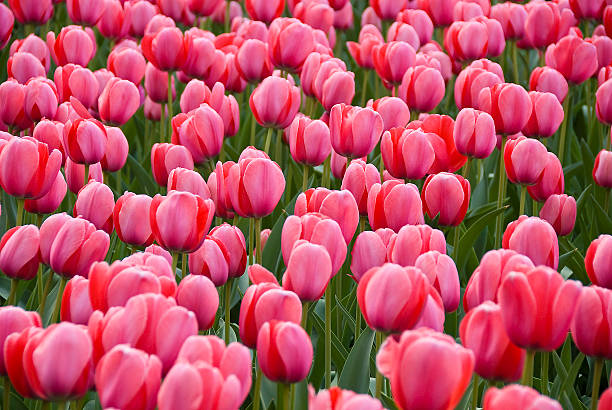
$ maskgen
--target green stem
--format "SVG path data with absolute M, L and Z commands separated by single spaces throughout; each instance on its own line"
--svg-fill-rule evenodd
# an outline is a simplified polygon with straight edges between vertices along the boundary
M 10 409 L 9 405 L 10 401 L 10 394 L 11 386 L 10 381 L 8 376 L 3 377 L 3 390 L 4 388 L 3 395 L 3 409 L 6 410 Z
M 514 81 L 516 84 L 520 84 L 519 73 L 519 66 L 517 63 L 517 56 L 518 48 L 516 44 L 516 42 L 513 42 L 509 44 L 512 49 L 512 53 L 513 67 Z
M 60 284 L 59 282 L 58 292 L 56 297 L 54 310 L 52 318 L 52 323 L 55 323 L 59 321 L 59 316 L 61 304 L 62 297 L 63 293 L 67 280 L 64 276 L 60 276 Z
M 461 227 L 461 223 L 453 228 L 453 252 L 452 256 L 453 260 L 457 261 L 458 253 L 458 246 L 460 238 Z
M 37 285 L 36 283 L 38 300 L 39 304 L 42 299 L 43 287 L 43 273 L 42 266 L 43 266 L 40 262 L 38 266 L 37 279 Z
M 472 157 L 468 157 L 468 158 L 464 166 L 462 171 L 462 175 L 465 179 L 469 181 L 470 169 L 471 167 Z
M 328 390 L 331 385 L 331 297 L 331 286 L 328 285 L 325 292 L 325 386 Z
M 302 328 L 306 329 L 307 327 L 308 314 L 308 310 L 310 305 L 310 302 L 304 301 L 302 307 L 302 315 L 301 324 Z
M 307 164 L 303 164 L 303 173 L 302 188 L 302 192 L 304 192 L 307 190 L 308 186 L 308 181 L 309 167 Z
M 569 118 L 569 108 L 571 97 L 571 89 L 570 89 L 563 103 L 564 117 L 561 127 L 559 144 L 558 155 L 559 160 L 563 165 L 564 161 L 564 154 L 567 129 Z
M 501 209 L 503 205 L 505 196 L 505 183 L 506 175 L 505 177 L 504 156 L 504 151 L 507 137 L 504 135 L 502 135 L 498 171 L 499 169 L 499 183 L 498 188 L 497 209 Z M 502 232 L 503 226 L 504 216 L 502 211 L 497 217 L 496 223 L 495 244 L 496 247 L 501 247 Z
M 381 395 L 383 382 L 383 377 L 379 370 L 377 368 L 376 373 L 375 396 L 376 398 L 380 400 L 381 399 Z M 383 342 L 383 336 L 384 336 L 382 332 L 376 331 L 376 342 L 377 349 L 378 351 L 381 347 Z
M 331 155 L 326 158 L 324 165 L 322 179 L 322 186 L 326 188 L 329 188 L 330 182 L 331 162 Z
M 363 79 L 362 88 L 361 107 L 365 107 L 367 95 L 366 90 L 367 92 L 367 86 L 369 79 L 370 74 L 370 70 L 364 70 L 364 74 Z
M 268 153 L 271 142 L 273 130 L 273 128 L 268 128 L 267 130 L 267 134 L 264 147 L 264 151 L 267 153 Z
M 260 410 L 260 402 L 261 382 L 263 377 L 261 368 L 257 360 L 256 355 L 254 358 L 256 369 L 255 383 L 254 387 L 253 396 L 253 410 Z
M 231 289 L 232 291 L 233 278 L 230 277 L 225 285 L 225 302 L 224 300 L 225 308 L 225 315 L 224 336 L 225 344 L 228 345 L 230 341 L 230 325 L 231 321 L 230 317 Z
M 165 138 L 166 131 L 165 120 L 165 104 L 161 103 L 160 124 L 160 137 L 159 142 L 163 143 L 167 142 Z
M 471 410 L 475 410 L 477 409 L 479 394 L 479 382 L 480 382 L 478 374 L 474 373 L 473 379 L 472 396 Z
M 384 182 L 384 169 L 385 169 L 383 156 L 381 151 L 380 155 L 379 164 L 379 168 L 381 183 Z M 350 165 L 347 160 L 347 168 L 349 164 Z
M 188 270 L 187 253 L 182 253 L 181 272 L 181 277 L 183 278 L 188 275 Z
M 177 252 L 173 252 L 172 255 L 172 271 L 174 276 L 176 276 L 176 272 L 178 263 L 178 254 Z
M 172 141 L 171 140 L 172 132 L 173 105 L 172 92 L 172 71 L 168 72 L 168 142 Z
M 540 376 L 541 382 L 541 393 L 548 396 L 548 385 L 549 379 L 548 375 L 549 365 L 549 361 L 550 353 L 544 351 L 540 353 L 541 365 L 541 372 Z
M 255 250 L 253 245 L 254 243 L 254 220 L 253 218 L 249 218 L 249 252 L 248 251 L 249 257 L 249 266 L 253 265 L 254 261 L 254 254 Z
M 84 185 L 82 186 L 86 186 L 88 184 L 89 180 L 89 164 L 84 164 Z
M 356 306 L 356 313 L 355 320 L 356 318 L 355 325 L 355 344 L 358 339 L 360 335 L 361 331 L 361 317 L 362 319 L 361 311 L 358 304 Z
M 256 255 L 256 263 L 261 265 L 262 263 L 262 259 L 261 238 L 261 218 L 255 218 L 255 227 Z
M 249 146 L 254 146 L 255 144 L 256 125 L 256 121 L 253 115 L 251 117 L 251 125 L 250 142 Z
M 289 401 L 290 397 L 290 389 L 288 384 L 282 383 L 277 383 L 277 402 L 279 410 L 290 410 L 290 405 Z
M 532 213 L 534 216 L 538 216 L 539 210 L 539 203 L 534 199 L 532 203 Z
M 608 215 L 609 206 L 610 192 L 611 191 L 606 189 L 604 195 L 604 210 Z
M 39 312 L 40 316 L 43 317 L 45 312 L 46 306 L 46 302 L 52 282 L 53 276 L 53 271 L 49 271 L 49 275 L 45 284 L 44 290 L 43 291 L 41 301 L 40 299 Z
M 116 181 L 116 192 L 118 197 L 122 195 L 122 181 L 123 183 L 121 176 L 121 169 L 120 169 L 115 173 Z
M 535 355 L 536 351 L 529 349 L 527 351 L 521 383 L 521 384 L 531 388 L 532 385 L 532 381 L 534 362 Z
M 603 369 L 603 358 L 596 358 L 595 360 L 593 372 L 593 381 L 591 401 L 591 410 L 596 410 L 598 402 L 599 394 L 599 390 L 601 378 L 601 374 Z
M 14 278 L 11 279 L 11 284 L 9 296 L 6 302 L 6 305 L 13 305 L 15 304 L 17 289 L 18 284 L 18 280 Z
M 62 401 L 57 403 L 57 410 L 66 410 L 66 402 L 64 401 Z
M 282 160 L 281 155 L 282 155 L 281 151 L 282 145 L 282 134 L 285 130 L 278 128 L 277 133 L 276 144 L 274 152 L 274 161 L 278 163 L 280 165 L 282 165 Z M 292 169 L 291 167 L 290 170 Z
M 224 31 L 225 33 L 229 33 L 230 29 L 230 9 L 231 1 L 226 1 L 225 15 L 224 18 Z
M 520 201 L 519 216 L 524 215 L 525 211 L 525 204 L 526 200 L 527 188 L 525 185 L 521 185 L 521 192 Z
M 24 210 L 24 199 L 18 198 L 17 200 L 16 198 L 17 205 L 16 224 L 15 226 L 20 226 L 22 225 Z

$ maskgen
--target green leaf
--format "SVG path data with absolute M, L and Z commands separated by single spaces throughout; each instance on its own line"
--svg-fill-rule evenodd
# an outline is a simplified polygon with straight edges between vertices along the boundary
M 473 247 L 473 245 L 481 231 L 485 229 L 487 226 L 495 222 L 497 216 L 505 211 L 509 207 L 504 205 L 504 207 L 490 211 L 483 215 L 471 224 L 465 233 L 461 237 L 459 242 L 457 255 L 458 255 L 457 265 L 461 270 L 467 260 L 469 249 Z
M 145 190 L 148 195 L 155 193 L 158 189 L 157 185 L 153 179 L 152 175 L 146 171 L 140 163 L 134 158 L 132 154 L 129 154 L 127 160 L 131 170 L 135 173 L 134 177 L 141 181 L 144 185 Z
M 553 351 L 552 353 L 553 361 L 555 368 L 560 375 L 563 381 L 557 394 L 556 399 L 558 400 L 561 394 L 565 393 L 567 389 L 569 394 L 573 393 L 576 394 L 573 388 L 575 380 L 579 370 L 582 363 L 585 358 L 584 354 L 579 353 L 567 372 L 557 353 Z
M 281 240 L 282 230 L 286 217 L 283 213 L 276 222 L 273 227 L 269 237 L 263 249 L 263 253 L 262 258 L 263 266 L 275 274 L 279 273 L 278 271 L 282 257 L 281 246 Z
M 349 354 L 345 363 L 338 385 L 342 388 L 347 389 L 364 394 L 368 392 L 370 369 L 370 361 L 366 360 L 370 355 L 373 345 L 375 333 L 370 328 L 366 328 L 360 336 Z

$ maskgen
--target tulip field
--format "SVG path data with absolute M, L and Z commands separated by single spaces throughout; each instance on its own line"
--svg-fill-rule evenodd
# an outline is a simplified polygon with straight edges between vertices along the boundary
M 0 0 L 0 410 L 15 410 L 464 410 L 612 410 L 612 204 L 612 0 L 189 0 Z

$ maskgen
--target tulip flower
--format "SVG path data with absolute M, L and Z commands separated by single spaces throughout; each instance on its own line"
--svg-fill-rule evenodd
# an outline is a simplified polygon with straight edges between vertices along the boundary
M 522 133 L 526 136 L 550 137 L 556 133 L 564 118 L 564 112 L 561 103 L 555 95 L 547 92 L 543 93 L 535 91 L 530 91 L 529 95 L 531 99 L 533 110 L 529 119 L 523 128 Z
M 62 296 L 61 304 L 60 317 L 61 321 L 66 321 L 86 326 L 93 311 L 89 293 L 89 280 L 78 275 L 71 278 L 67 283 Z
M 205 180 L 203 178 L 198 172 L 182 168 L 175 168 L 169 173 L 168 180 L 167 191 L 179 191 L 190 192 L 203 198 L 204 199 L 210 199 L 211 195 Z
M 523 137 L 518 138 L 507 142 L 504 151 L 504 160 L 506 173 L 509 180 L 514 183 L 519 183 L 523 185 L 532 185 L 536 183 L 544 170 L 549 160 L 548 154 L 545 146 L 537 140 Z
M 0 49 L 5 47 L 9 41 L 11 36 L 14 25 L 14 16 L 11 10 L 6 5 L 2 4 L 0 7 L 0 21 L 2 21 L 2 28 L 0 31 Z
M 53 13 L 53 5 L 51 0 L 44 0 L 41 2 L 29 0 L 10 0 L 9 3 L 10 8 L 18 21 L 23 24 L 30 23 L 42 24 L 49 20 Z
M 151 245 L 154 239 L 149 220 L 149 211 L 152 199 L 146 195 L 136 195 L 130 192 L 125 192 L 117 201 L 113 209 L 113 223 L 118 236 L 121 241 L 134 246 L 146 246 Z
M 546 92 L 553 93 L 562 104 L 568 93 L 568 86 L 567 81 L 560 72 L 550 67 L 545 66 L 543 67 L 536 67 L 531 73 L 529 82 L 530 90 L 533 91 Z
M 100 162 L 101 165 L 104 170 L 110 172 L 116 172 L 121 170 L 125 164 L 129 153 L 129 145 L 127 140 L 121 129 L 117 127 L 106 127 L 107 136 L 108 138 L 106 151 L 104 156 Z
M 612 291 L 594 285 L 583 288 L 577 303 L 571 326 L 571 335 L 578 349 L 586 355 L 606 359 L 612 355 L 612 346 L 609 339 L 609 326 L 608 307 L 612 298 Z
M 559 251 L 557 237 L 553 227 L 547 222 L 537 217 L 528 217 L 522 214 L 516 221 L 509 223 L 503 235 L 502 245 L 504 249 L 509 249 L 514 250 L 528 257 L 533 261 L 534 265 L 544 265 L 556 269 L 558 265 Z
M 216 314 L 219 306 L 219 296 L 214 284 L 205 276 L 201 275 L 188 275 L 181 280 L 176 293 L 177 304 L 195 313 L 198 323 L 198 329 L 202 331 L 210 329 L 214 323 Z
M 100 163 L 96 163 L 89 166 L 86 172 L 86 166 L 82 164 L 78 164 L 74 162 L 68 157 L 66 157 L 65 166 L 64 165 L 67 186 L 70 191 L 77 194 L 84 185 L 85 187 L 85 175 L 87 175 L 87 181 L 94 180 L 98 182 L 103 182 L 103 172 Z
M 386 228 L 390 228 L 397 232 L 405 225 L 416 225 L 424 223 L 423 211 L 422 204 L 418 189 L 414 184 L 403 184 L 398 181 L 386 181 L 382 185 L 378 184 L 373 185 L 368 195 L 368 219 L 373 229 Z M 403 210 L 401 213 L 396 212 L 400 203 Z
M 240 47 L 236 56 L 236 67 L 244 79 L 251 83 L 256 83 L 261 81 L 272 74 L 273 68 L 268 52 L 268 46 L 266 42 L 258 39 L 247 39 Z
M 39 249 L 40 237 L 38 229 L 35 225 L 27 225 L 13 227 L 5 233 L 0 241 L 0 271 L 12 279 L 11 291 L 7 301 L 9 305 L 15 303 L 17 280 L 30 280 L 36 277 L 41 258 Z
M 389 262 L 387 252 L 387 247 L 396 234 L 391 229 L 380 229 L 374 232 L 372 231 L 364 231 L 359 234 L 355 240 L 351 254 L 351 270 L 354 280 L 359 282 L 366 272 L 372 268 L 381 266 L 387 262 Z
M 170 72 L 180 69 L 186 59 L 190 44 L 188 43 L 187 39 L 178 28 L 174 27 L 173 21 L 170 26 L 151 28 L 151 31 L 146 31 L 142 41 L 141 47 L 144 55 L 157 69 Z M 169 49 L 172 52 L 168 53 Z
M 420 42 L 418 34 L 414 28 L 410 25 L 401 21 L 396 21 L 392 23 L 387 32 L 387 41 L 403 41 L 407 43 L 413 47 L 413 49 L 418 50 L 420 47 Z
M 416 58 L 416 54 L 414 48 L 407 43 L 400 41 L 393 41 L 383 44 L 374 46 L 372 55 L 375 69 L 385 86 L 390 89 L 401 83 L 405 74 L 410 67 L 414 66 Z
M 96 25 L 96 24 L 102 15 L 104 11 L 105 2 L 91 3 L 81 0 L 66 0 L 66 6 L 68 15 L 75 24 L 82 24 L 92 26 Z
M 144 77 L 146 66 L 146 61 L 140 50 L 128 46 L 122 47 L 120 42 L 120 45 L 111 51 L 108 57 L 107 62 L 108 69 L 116 76 L 129 81 L 137 85 L 139 85 Z
M 291 125 L 289 133 L 289 144 L 292 157 L 296 162 L 304 164 L 304 169 L 307 174 L 307 169 L 306 165 L 315 166 L 322 164 L 331 153 L 330 132 L 328 127 L 323 121 L 317 120 L 312 120 L 306 117 L 301 117 L 294 120 Z
M 188 113 L 197 108 L 203 103 L 209 101 L 211 95 L 211 91 L 207 85 L 202 81 L 193 78 L 186 86 L 181 95 L 180 102 L 181 111 L 184 113 Z
M 390 379 L 394 402 L 401 408 L 416 408 L 443 409 L 454 408 L 459 402 L 469 383 L 474 367 L 474 356 L 471 351 L 457 344 L 451 337 L 429 329 L 419 329 L 403 332 L 398 341 L 394 338 L 388 338 L 377 354 L 377 367 L 381 373 Z M 446 388 L 434 391 L 427 388 L 435 381 Z M 427 367 L 426 363 L 430 363 L 435 362 L 435 366 Z
M 113 210 L 115 206 L 113 193 L 109 187 L 96 181 L 93 181 L 85 186 L 80 190 L 75 203 L 73 213 L 75 217 L 80 216 L 94 224 L 95 228 L 103 230 L 110 235 L 113 230 Z
M 309 386 L 309 409 L 316 410 L 347 410 L 353 408 L 357 408 L 365 410 L 383 410 L 382 404 L 376 399 L 366 394 L 357 394 L 349 390 L 343 390 L 336 386 L 326 390 L 320 390 L 316 395 L 313 388 Z
M 50 190 L 43 196 L 37 199 L 26 199 L 24 203 L 24 208 L 27 212 L 41 215 L 54 213 L 59 207 L 65 197 L 67 190 L 67 184 L 62 173 L 58 172 L 55 180 L 51 186 Z
M 51 55 L 58 66 L 62 66 L 71 63 L 86 67 L 91 59 L 93 59 L 96 52 L 96 44 L 93 31 L 89 28 L 83 29 L 82 27 L 72 25 L 63 27 L 56 39 L 53 32 L 47 33 L 47 43 L 50 49 Z
M 563 194 L 553 194 L 547 198 L 540 212 L 539 216 L 551 224 L 558 236 L 566 236 L 573 230 L 576 218 L 576 202 L 573 197 Z
M 151 63 L 147 63 L 144 76 L 144 87 L 150 100 L 156 103 L 166 103 L 168 98 L 168 85 L 170 85 L 172 96 L 171 98 L 174 99 L 176 95 L 176 90 L 174 84 L 174 78 L 166 72 L 159 70 Z
M 32 327 L 41 328 L 41 318 L 37 312 L 26 311 L 19 307 L 13 306 L 0 307 L 0 346 L 2 346 L 3 350 L 9 336 L 14 333 L 17 334 L 26 329 Z M 0 355 L 0 374 L 7 376 L 7 369 L 4 355 Z
M 593 75 L 598 70 L 597 57 L 597 51 L 594 45 L 575 36 L 567 35 L 559 40 L 557 43 L 549 46 L 546 51 L 546 65 L 555 69 L 561 73 L 569 82 L 576 84 L 580 84 Z
M 384 133 L 381 142 L 381 152 L 385 167 L 391 175 L 397 178 L 420 179 L 424 177 L 429 170 L 434 161 L 435 157 L 434 149 L 430 141 L 435 136 L 429 136 L 421 130 L 406 130 L 402 128 L 394 128 Z
M 470 108 L 463 108 L 456 117 L 453 137 L 458 151 L 462 154 L 471 157 L 483 159 L 489 156 L 494 151 L 496 138 L 494 120 L 488 113 Z
M 359 214 L 362 216 L 367 216 L 367 201 L 370 188 L 375 184 L 380 182 L 380 174 L 374 165 L 365 163 L 364 161 L 358 160 L 353 160 L 346 168 L 342 181 L 341 189 L 351 192 L 358 206 Z
M 365 156 L 370 153 L 379 140 L 383 129 L 383 121 L 381 115 L 369 108 L 354 107 L 343 104 L 338 104 L 333 107 L 330 114 L 329 126 L 332 146 L 335 152 L 345 157 L 358 158 Z
M 51 118 L 55 117 L 57 110 L 58 97 L 55 85 L 51 80 L 40 77 L 32 78 L 26 83 L 24 105 L 25 103 L 25 113 L 34 122 L 41 120 L 43 118 Z
M 475 361 L 475 372 L 483 378 L 491 380 L 500 380 L 511 382 L 519 380 L 522 374 L 525 357 L 525 351 L 514 344 L 509 339 L 503 324 L 501 310 L 499 306 L 491 301 L 487 301 L 468 312 L 460 325 L 460 334 L 463 345 L 474 353 Z
M 296 244 L 291 253 L 286 271 L 283 277 L 283 288 L 295 292 L 300 298 L 303 301 L 309 302 L 318 300 L 322 297 L 331 278 L 332 274 L 332 269 L 331 260 L 325 247 L 305 242 L 301 244 Z
M 539 393 L 530 387 L 513 384 L 500 389 L 493 387 L 487 390 L 484 396 L 483 403 L 483 410 L 514 410 L 531 409 L 554 410 L 561 410 L 562 406 L 557 401 Z
M 96 26 L 102 35 L 107 38 L 115 40 L 120 40 L 128 36 L 131 26 L 131 17 L 128 11 L 132 6 L 131 2 L 126 5 L 118 0 L 105 0 L 105 4 L 104 11 Z
M 438 223 L 441 225 L 457 226 L 463 221 L 469 205 L 470 191 L 470 186 L 469 181 L 458 175 L 449 173 L 438 173 L 440 174 L 430 175 L 425 181 L 421 194 L 424 210 L 432 220 L 439 215 Z
M 134 114 L 138 109 L 140 105 L 140 96 L 136 87 L 133 83 L 127 80 L 122 80 L 118 78 L 112 78 L 106 85 L 99 98 L 98 103 L 100 117 L 103 121 L 121 125 L 125 124 Z
M 263 294 L 273 289 L 280 289 L 274 277 L 274 282 L 268 282 L 256 283 L 248 287 L 241 302 L 240 309 L 239 323 L 240 339 L 245 345 L 251 348 L 255 348 L 257 344 L 257 338 L 260 328 L 257 324 L 255 318 L 255 310 L 259 300 Z M 260 265 L 251 265 L 255 267 Z
M 268 45 L 270 58 L 274 66 L 294 72 L 299 72 L 306 58 L 315 49 L 315 41 L 312 28 L 296 19 L 279 18 L 274 20 L 270 25 L 268 35 Z
M 16 79 L 19 83 L 24 84 L 31 78 L 40 77 L 46 77 L 46 71 L 41 62 L 34 55 L 27 52 L 18 52 L 9 57 L 7 64 L 7 68 L 8 76 Z
M 94 119 L 78 119 L 64 128 L 63 140 L 66 153 L 71 160 L 79 164 L 90 165 L 99 162 L 103 158 L 106 151 L 107 135 L 105 127 L 98 121 Z
M 224 126 L 222 118 L 208 104 L 204 103 L 192 112 L 187 120 L 180 126 L 177 139 L 173 134 L 173 143 L 185 146 L 191 152 L 195 164 L 200 164 L 219 154 L 223 142 Z
M 437 251 L 430 251 L 419 255 L 415 262 L 415 267 L 419 268 L 427 277 L 431 285 L 438 293 L 441 296 L 445 312 L 453 312 L 458 308 L 460 297 L 460 289 L 458 272 L 454 262 L 451 257 Z
M 585 257 L 585 265 L 588 276 L 593 283 L 595 285 L 606 288 L 612 288 L 612 273 L 606 261 L 608 260 L 612 251 L 612 237 L 609 235 L 601 235 L 591 243 L 588 248 Z
M 32 122 L 26 114 L 24 109 L 25 93 L 26 89 L 25 85 L 20 84 L 14 79 L 10 79 L 0 84 L 0 97 L 6 101 L 12 101 L 14 104 L 6 104 L 0 107 L 0 120 L 9 126 L 13 126 L 19 129 L 24 129 L 29 128 Z
M 483 89 L 479 96 L 479 108 L 483 111 L 487 112 L 493 117 L 497 132 L 510 135 L 521 131 L 531 116 L 532 108 L 532 103 L 527 92 L 521 86 L 511 83 L 502 83 Z M 507 109 L 512 106 L 512 110 Z
M 547 155 L 548 159 L 542 172 L 534 185 L 527 187 L 527 190 L 533 199 L 542 202 L 552 195 L 559 195 L 563 193 L 565 184 L 564 183 L 564 176 L 562 166 L 559 160 L 555 154 L 549 152 Z
M 598 87 L 596 94 L 596 108 L 597 118 L 602 122 L 606 124 L 612 124 L 612 81 L 606 81 Z
M 422 112 L 428 112 L 435 108 L 440 103 L 444 97 L 445 89 L 444 79 L 438 70 L 420 65 L 418 66 L 409 68 L 404 75 L 400 86 L 398 90 L 398 94 L 407 104 L 410 109 Z M 426 88 L 427 92 L 423 92 Z
M 232 207 L 226 182 L 230 169 L 235 163 L 232 161 L 228 161 L 224 163 L 218 162 L 217 163 L 215 170 L 211 173 L 207 182 L 211 198 L 215 204 L 215 209 L 216 215 L 225 218 L 233 218 L 234 214 L 232 211 Z
M 481 91 L 486 88 L 503 83 L 503 78 L 500 78 L 496 73 L 480 68 L 476 68 L 469 66 L 465 69 L 457 76 L 454 89 L 454 97 L 456 105 L 459 109 L 468 108 L 479 108 L 479 96 Z
M 220 240 L 210 237 L 206 237 L 199 248 L 189 256 L 189 273 L 197 275 L 203 275 L 207 277 L 213 282 L 215 286 L 222 286 L 228 281 L 229 273 L 230 254 L 226 247 Z
M 347 47 L 350 54 L 357 64 L 359 66 L 369 70 L 374 69 L 373 54 L 373 50 L 375 46 L 384 44 L 384 39 L 378 28 L 373 25 L 363 23 L 362 27 L 359 34 L 359 42 L 346 41 Z M 369 71 L 366 71 L 366 75 L 368 75 Z
M 268 24 L 272 22 L 276 18 L 280 17 L 284 9 L 285 4 L 285 0 L 276 0 L 273 2 L 263 2 L 259 0 L 245 0 L 245 8 L 248 14 L 251 19 L 264 22 Z
M 151 150 L 151 165 L 154 178 L 157 183 L 162 186 L 166 186 L 167 185 L 170 172 L 176 168 L 184 168 L 193 171 L 194 165 L 192 156 L 187 148 L 181 145 L 167 144 L 163 144 L 155 143 Z
M 383 119 L 383 130 L 388 131 L 396 127 L 405 127 L 410 120 L 410 111 L 407 105 L 402 99 L 395 97 L 383 97 L 379 99 L 368 103 L 370 107 L 380 114 Z
M 287 128 L 293 120 L 299 109 L 300 103 L 300 96 L 299 89 L 291 84 L 288 80 L 278 77 L 272 76 L 265 79 L 254 91 L 251 95 L 249 102 L 250 107 L 258 123 L 263 127 L 276 128 Z M 275 101 L 279 104 L 270 104 L 271 101 Z
M 570 27 L 576 24 L 576 20 L 571 10 L 566 9 L 562 10 L 557 3 L 545 3 L 537 4 L 535 3 L 527 8 L 527 18 L 525 22 L 525 36 L 523 40 L 525 46 L 527 46 L 541 49 L 559 40 L 569 32 Z

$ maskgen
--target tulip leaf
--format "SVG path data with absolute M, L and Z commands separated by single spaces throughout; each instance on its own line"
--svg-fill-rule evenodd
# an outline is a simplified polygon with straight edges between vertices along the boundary
M 370 328 L 366 328 L 355 343 L 348 356 L 338 384 L 340 388 L 348 389 L 363 394 L 367 393 L 368 389 L 370 374 L 370 361 L 366 359 L 370 356 L 373 345 L 375 333 Z
M 294 404 L 292 408 L 294 410 L 308 410 L 308 384 L 306 380 L 302 380 L 294 385 L 295 393 Z
M 264 266 L 278 277 L 280 272 L 278 272 L 280 264 L 280 260 L 282 259 L 281 244 L 281 238 L 282 230 L 286 217 L 283 213 L 276 222 L 273 227 L 266 243 L 263 249 L 262 261 Z
M 572 271 L 575 278 L 585 284 L 589 284 L 590 282 L 584 264 L 584 257 L 576 246 L 570 241 L 568 237 L 561 237 L 559 240 L 559 246 L 565 253 L 560 257 L 559 264 L 559 272 L 564 266 L 568 266 Z
M 156 192 L 158 188 L 151 174 L 146 171 L 140 163 L 136 160 L 132 154 L 128 154 L 127 160 L 131 170 L 135 173 L 134 177 L 143 183 L 145 192 L 150 195 Z
M 584 354 L 580 353 L 577 355 L 570 368 L 566 370 L 566 368 L 556 352 L 554 351 L 552 352 L 553 362 L 556 370 L 559 375 L 563 381 L 556 395 L 557 400 L 567 390 L 570 390 L 567 392 L 571 397 L 572 393 L 576 394 L 573 388 L 575 380 L 582 363 L 585 358 Z
M 595 198 L 592 192 L 591 197 L 593 201 L 593 207 L 595 211 L 597 216 L 598 226 L 600 232 L 612 232 L 612 220 L 610 217 L 600 204 Z

